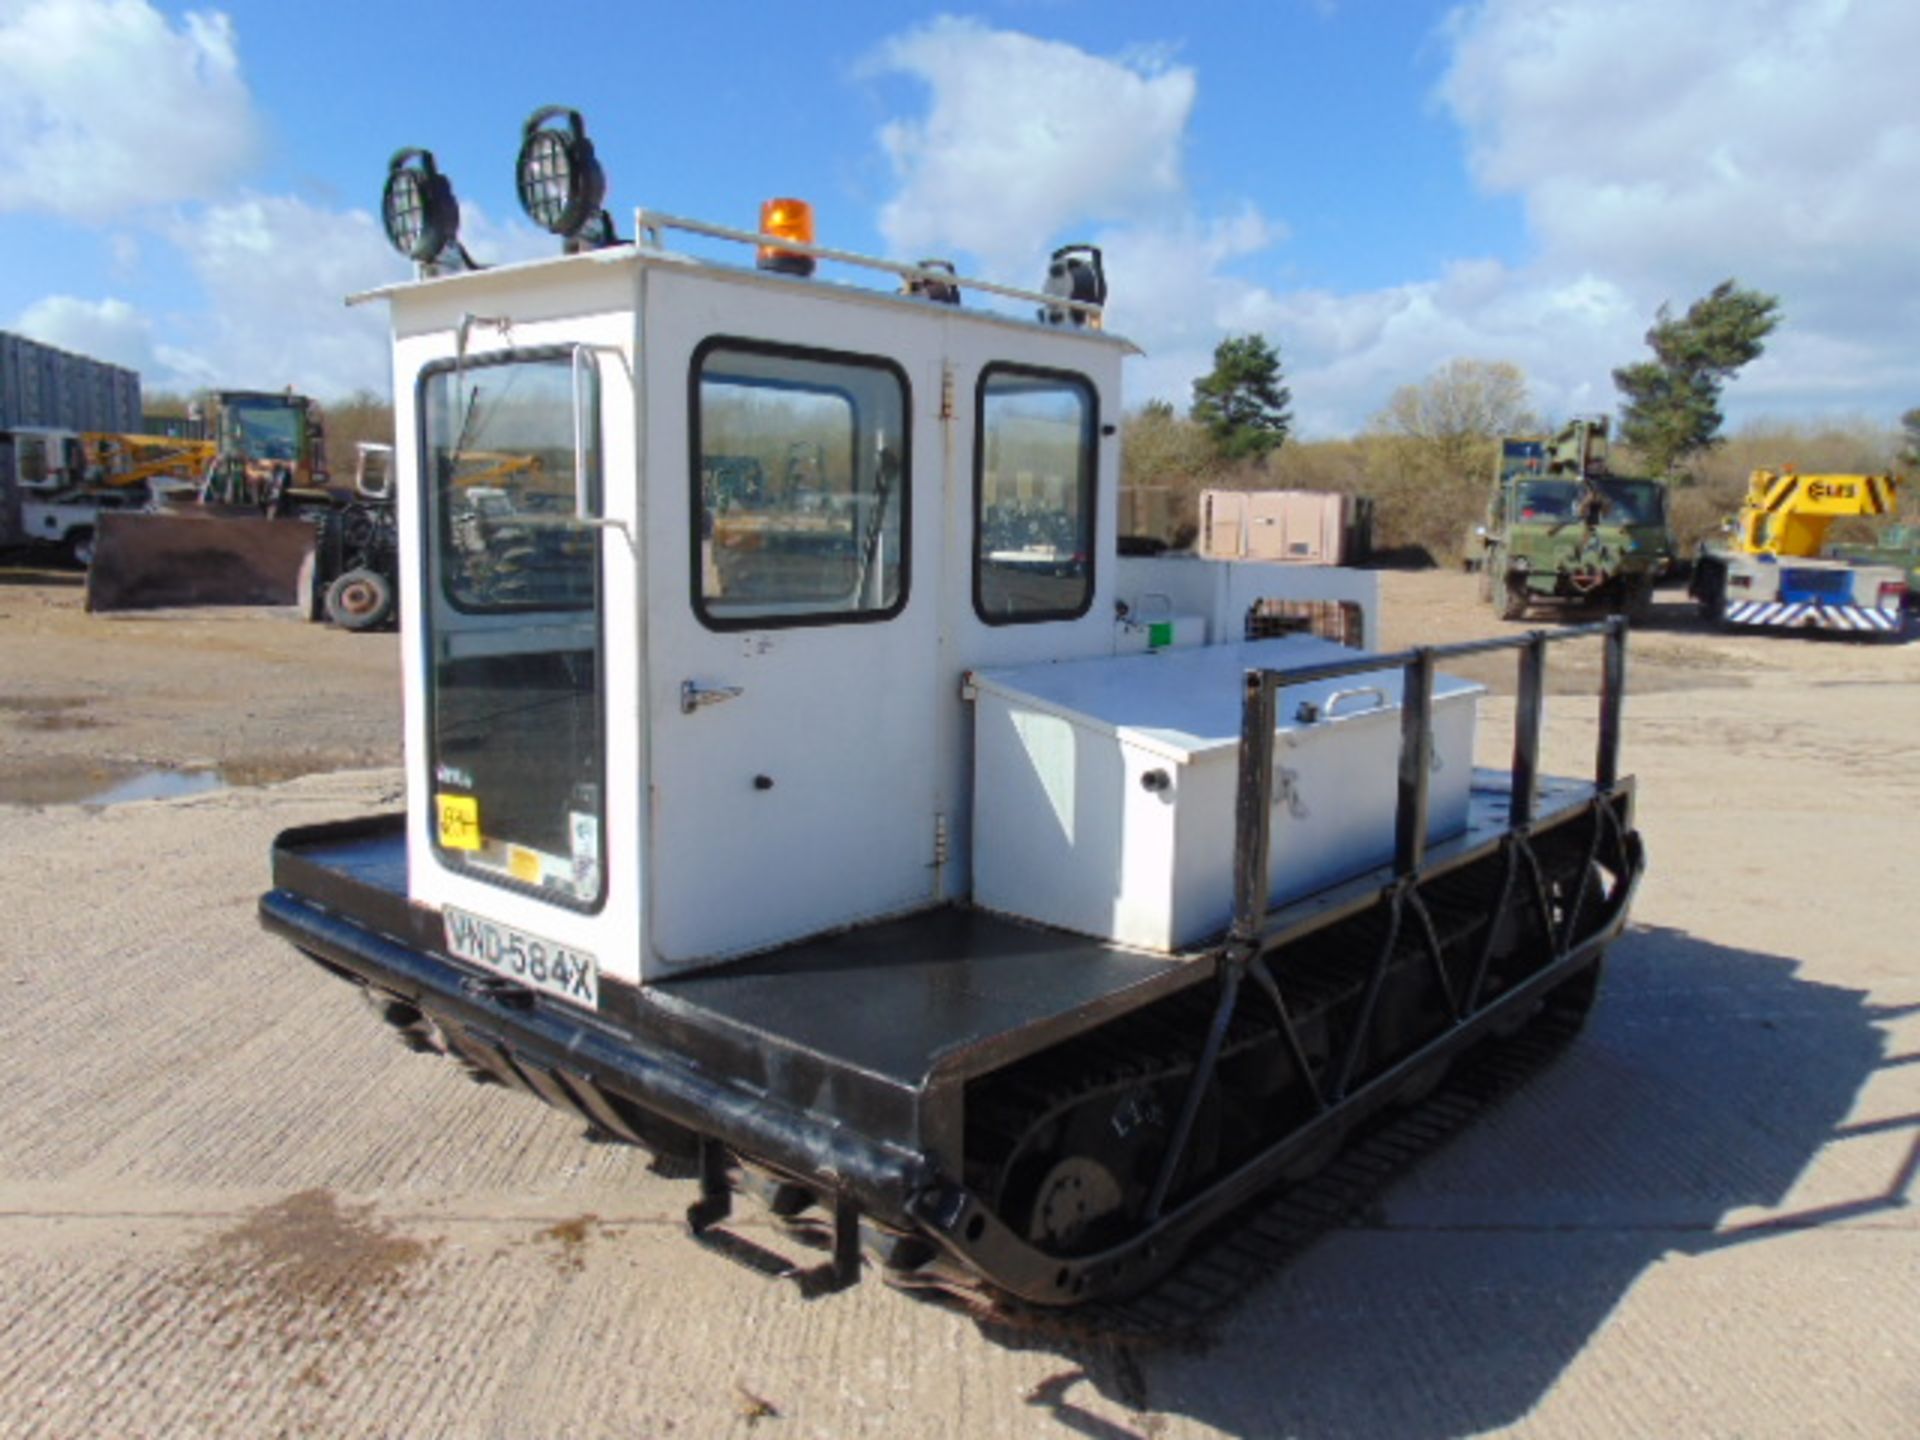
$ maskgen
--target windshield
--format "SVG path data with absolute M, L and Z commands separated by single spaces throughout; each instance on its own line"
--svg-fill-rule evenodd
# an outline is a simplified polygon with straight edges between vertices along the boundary
M 1596 479 L 1595 485 L 1608 500 L 1608 510 L 1605 519 L 1611 522 L 1629 525 L 1657 525 L 1665 520 L 1666 487 L 1656 480 Z
M 1534 480 L 1523 482 L 1516 487 L 1516 516 L 1522 520 L 1570 520 L 1576 518 L 1581 485 L 1572 480 Z
M 234 406 L 228 412 L 236 439 L 249 460 L 298 460 L 301 434 L 301 417 L 298 409 L 282 404 L 250 404 Z
M 1639 526 L 1665 523 L 1666 489 L 1658 481 L 1595 476 L 1591 481 L 1592 492 L 1599 495 L 1604 505 L 1596 520 L 1601 524 Z M 1556 478 L 1520 482 L 1514 494 L 1517 519 L 1565 522 L 1584 520 L 1583 507 L 1588 501 L 1588 487 L 1577 480 Z

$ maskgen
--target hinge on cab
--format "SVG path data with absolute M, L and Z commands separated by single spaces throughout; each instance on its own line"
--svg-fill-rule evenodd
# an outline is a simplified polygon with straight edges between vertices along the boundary
M 955 377 L 951 365 L 943 365 L 939 418 L 943 421 L 951 421 L 955 414 Z

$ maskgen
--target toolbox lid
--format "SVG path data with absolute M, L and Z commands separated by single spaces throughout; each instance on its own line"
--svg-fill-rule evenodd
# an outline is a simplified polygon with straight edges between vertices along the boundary
M 1302 635 L 982 671 L 971 677 L 975 690 L 1018 706 L 1050 713 L 1095 732 L 1106 733 L 1179 762 L 1238 746 L 1244 672 L 1254 667 L 1285 669 L 1352 660 L 1358 652 L 1333 642 Z M 1403 671 L 1393 665 L 1374 671 L 1283 687 L 1277 695 L 1277 732 L 1283 735 L 1398 715 L 1404 683 Z M 1436 673 L 1433 692 L 1436 705 L 1483 694 L 1484 685 Z M 1332 719 L 1324 718 L 1329 697 L 1342 692 L 1364 692 L 1342 701 Z M 1298 718 L 1304 702 L 1324 717 L 1307 723 Z

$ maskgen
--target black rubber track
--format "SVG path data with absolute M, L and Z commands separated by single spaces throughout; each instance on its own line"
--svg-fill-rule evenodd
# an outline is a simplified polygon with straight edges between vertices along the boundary
M 998 1331 L 1011 1340 L 1041 1338 L 1081 1343 L 1192 1344 L 1206 1340 L 1211 1327 L 1262 1282 L 1332 1231 L 1350 1226 L 1391 1186 L 1461 1130 L 1560 1056 L 1579 1032 L 1591 1003 L 1591 976 L 1583 972 L 1568 980 L 1527 1028 L 1509 1038 L 1485 1041 L 1462 1055 L 1436 1090 L 1419 1104 L 1368 1121 L 1324 1169 L 1276 1194 L 1270 1193 L 1193 1242 L 1175 1269 L 1152 1287 L 1132 1297 L 1064 1309 L 1031 1307 L 986 1287 L 903 1285 L 917 1297 L 955 1305 L 975 1318 L 990 1335 Z

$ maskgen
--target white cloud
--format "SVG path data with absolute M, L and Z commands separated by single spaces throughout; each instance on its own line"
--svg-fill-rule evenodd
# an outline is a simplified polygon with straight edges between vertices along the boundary
M 94 302 L 66 295 L 44 297 L 27 308 L 9 328 L 40 342 L 135 370 L 141 375 L 145 390 L 188 390 L 214 383 L 217 378 L 201 358 L 158 339 L 149 318 L 128 302 L 114 297 Z
M 1254 329 L 1277 302 L 1270 293 L 1231 274 L 1232 267 L 1285 239 L 1286 227 L 1247 202 L 1227 215 L 1201 215 L 1189 196 L 1182 158 L 1198 80 L 1163 47 L 1135 46 L 1116 58 L 1097 57 L 1068 45 L 946 17 L 884 43 L 868 62 L 870 73 L 903 73 L 925 83 L 929 101 L 924 115 L 888 120 L 878 134 L 900 185 L 881 212 L 880 228 L 897 252 L 918 256 L 960 247 L 987 278 L 1039 287 L 1048 251 L 1062 240 L 1092 240 L 1102 248 L 1112 288 L 1108 323 L 1150 352 L 1128 374 L 1132 401 L 1158 394 L 1185 404 L 1192 378 L 1209 368 L 1213 346 L 1227 330 Z
M 387 390 L 388 357 L 385 315 L 377 307 L 349 310 L 343 304 L 345 295 L 405 277 L 407 268 L 388 246 L 373 215 L 363 211 L 331 211 L 285 196 L 255 196 L 203 207 L 173 220 L 166 233 L 189 263 L 205 297 L 206 310 L 180 322 L 191 348 L 220 385 L 267 389 L 291 385 L 304 393 L 333 397 L 362 387 Z
M 145 0 L 7 0 L 0 4 L 0 155 L 0 211 L 36 211 L 84 221 L 100 221 L 134 209 L 215 195 L 243 171 L 257 153 L 259 126 L 240 68 L 232 23 L 221 13 L 190 11 L 175 25 Z
M 1122 60 L 1100 58 L 1066 45 L 947 16 L 885 42 L 868 61 L 869 73 L 902 73 L 924 81 L 932 96 L 925 115 L 886 122 L 879 137 L 901 185 L 880 215 L 880 230 L 897 252 L 918 256 L 956 245 L 980 260 L 996 276 L 1039 275 L 1049 239 L 1071 225 L 1095 224 L 1184 205 L 1181 149 L 1197 86 L 1193 70 L 1168 64 L 1163 52 L 1135 50 Z
M 0 209 L 29 209 L 92 222 L 129 212 L 133 228 L 110 231 L 104 242 L 117 281 L 125 284 L 145 267 L 145 249 L 174 250 L 197 282 L 199 296 L 150 315 L 123 299 L 46 295 L 29 307 L 12 327 L 50 343 L 138 369 L 148 390 L 215 387 L 296 389 L 328 399 L 366 387 L 385 394 L 389 379 L 388 331 L 383 308 L 346 309 L 344 297 L 409 275 L 369 211 L 328 209 L 287 195 L 245 194 L 232 183 L 254 152 L 258 125 L 241 69 L 233 26 L 223 14 L 189 11 L 175 26 L 144 0 L 0 0 L 0 155 Z M 559 243 L 516 217 L 502 223 L 466 202 L 461 235 L 478 262 L 492 264 L 554 253 Z
M 1237 217 L 1205 217 L 1194 210 L 1180 162 L 1200 77 L 1151 50 L 1107 60 L 1061 44 L 945 19 L 887 42 L 871 65 L 923 81 L 930 95 L 924 115 L 889 120 L 879 136 L 899 182 L 881 215 L 884 234 L 904 253 L 960 244 L 999 278 L 1033 280 L 1045 245 L 1092 229 L 1109 256 L 1112 324 L 1150 351 L 1128 371 L 1129 400 L 1157 394 L 1183 404 L 1221 335 L 1259 329 L 1280 343 L 1303 434 L 1341 433 L 1361 427 L 1393 391 L 1456 357 L 1511 360 L 1529 373 L 1535 406 L 1550 415 L 1615 408 L 1610 369 L 1644 354 L 1643 335 L 1663 300 L 1683 306 L 1729 275 L 1783 297 L 1784 326 L 1728 393 L 1729 414 L 1866 410 L 1891 415 L 1920 399 L 1920 362 L 1908 339 L 1920 323 L 1920 294 L 1911 286 L 1911 236 L 1920 224 L 1920 119 L 1911 118 L 1909 59 L 1920 50 L 1920 7 L 1907 0 L 1725 0 L 1711 20 L 1671 0 L 1473 0 L 1448 16 L 1442 107 L 1462 127 L 1471 174 L 1484 190 L 1521 199 L 1534 251 L 1513 265 L 1464 255 L 1435 273 L 1367 292 L 1287 291 L 1262 280 L 1288 231 L 1249 202 Z
M 1739 0 L 1714 6 L 1711 21 L 1672 0 L 1480 0 L 1451 18 L 1452 61 L 1440 95 L 1464 128 L 1472 172 L 1484 188 L 1521 197 L 1540 253 L 1522 283 L 1549 287 L 1571 273 L 1598 272 L 1627 294 L 1639 323 L 1626 349 L 1605 355 L 1614 365 L 1638 357 L 1640 334 L 1663 299 L 1680 308 L 1727 276 L 1781 296 L 1784 321 L 1763 358 L 1729 391 L 1730 412 L 1761 406 L 1809 410 L 1836 404 L 1898 412 L 1920 389 L 1909 338 L 1920 319 L 1920 296 L 1912 287 L 1911 235 L 1920 223 L 1920 126 L 1911 103 L 1910 57 L 1920 48 L 1920 9 L 1906 0 Z M 1570 336 L 1600 338 L 1576 313 Z
M 345 307 L 345 296 L 407 278 L 412 268 L 391 249 L 376 217 L 366 210 L 330 211 L 287 196 L 252 196 L 200 208 L 173 221 L 166 234 L 187 260 L 207 301 L 204 313 L 180 324 L 203 368 L 225 385 L 272 389 L 290 384 L 300 391 L 331 399 L 364 387 L 385 395 L 390 385 L 389 331 L 384 306 Z M 497 222 L 475 204 L 464 203 L 461 236 L 478 262 L 488 265 L 555 253 L 559 242 L 521 221 Z
M 345 296 L 406 278 L 411 268 L 390 249 L 371 212 L 327 210 L 286 196 L 250 196 L 181 211 L 161 227 L 162 236 L 186 261 L 202 293 L 200 308 L 155 319 L 119 297 L 93 301 L 57 294 L 31 304 L 11 328 L 47 343 L 137 369 L 148 390 L 292 387 L 328 400 L 365 388 L 385 395 L 391 381 L 387 319 L 382 307 L 346 308 Z M 496 222 L 477 206 L 465 205 L 462 236 L 480 263 L 501 263 L 553 254 L 559 242 L 522 221 Z

